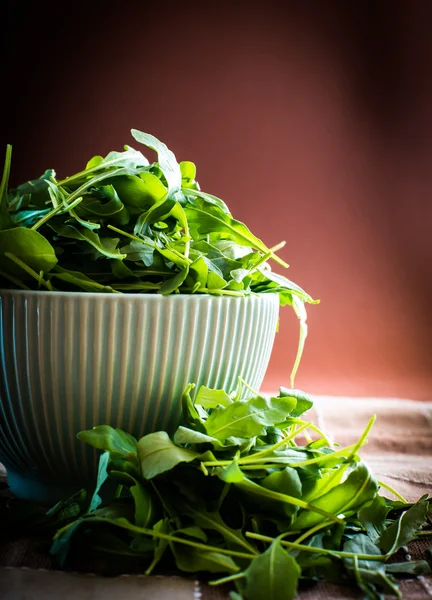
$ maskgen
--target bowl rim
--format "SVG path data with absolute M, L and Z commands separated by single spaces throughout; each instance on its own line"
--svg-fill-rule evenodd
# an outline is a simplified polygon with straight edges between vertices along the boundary
M 220 300 L 241 301 L 247 300 L 253 298 L 274 297 L 278 297 L 278 292 L 252 292 L 243 296 L 223 295 L 205 293 L 185 294 L 183 293 L 163 295 L 158 293 L 124 293 L 96 292 L 74 291 L 29 290 L 6 288 L 0 288 L 0 299 L 4 296 L 16 295 L 17 296 L 24 296 L 68 298 L 72 297 L 85 298 L 104 298 L 121 299 L 144 298 L 153 301 L 165 301 L 169 299 L 173 301 L 188 298 L 203 301 L 211 298 Z

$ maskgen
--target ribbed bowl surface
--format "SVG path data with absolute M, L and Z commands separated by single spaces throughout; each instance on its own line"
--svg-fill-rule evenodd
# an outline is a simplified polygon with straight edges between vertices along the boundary
M 11 488 L 16 480 L 52 483 L 88 481 L 95 473 L 97 454 L 76 439 L 77 432 L 102 423 L 121 428 L 139 437 L 148 432 L 164 429 L 172 432 L 179 423 L 182 392 L 188 383 L 228 389 L 235 388 L 238 376 L 242 376 L 253 388 L 260 387 L 268 364 L 275 335 L 279 304 L 277 294 L 263 294 L 243 298 L 181 295 L 174 296 L 122 294 L 124 295 L 0 290 L 0 461 L 7 467 Z M 18 495 L 29 495 L 19 488 L 22 482 L 15 485 Z

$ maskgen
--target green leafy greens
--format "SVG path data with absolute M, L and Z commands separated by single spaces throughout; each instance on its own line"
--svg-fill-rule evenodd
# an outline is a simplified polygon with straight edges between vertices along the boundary
M 39 178 L 8 190 L 11 161 L 11 146 L 7 147 L 4 170 L 0 185 L 0 288 L 107 293 L 209 294 L 240 297 L 258 293 L 278 293 L 281 305 L 292 305 L 300 321 L 300 341 L 292 376 L 292 382 L 300 359 L 307 330 L 304 303 L 317 303 L 303 289 L 285 277 L 272 271 L 268 262 L 271 258 L 283 267 L 289 266 L 275 254 L 283 246 L 284 242 L 270 249 L 241 222 L 233 217 L 224 201 L 201 190 L 196 178 L 196 166 L 190 161 L 177 162 L 174 152 L 152 135 L 131 129 L 134 139 L 157 153 L 157 161 L 151 163 L 138 151 L 126 145 L 123 152 L 112 151 L 106 157 L 94 156 L 83 170 L 62 180 L 57 180 L 55 170 L 48 170 Z
M 95 489 L 88 504 L 77 503 L 77 495 L 54 508 L 56 531 L 51 551 L 61 566 L 69 563 L 77 553 L 100 559 L 121 561 L 110 569 L 135 567 L 149 575 L 161 562 L 185 572 L 202 572 L 220 575 L 211 585 L 230 583 L 236 587 L 231 593 L 233 600 L 252 600 L 264 598 L 289 600 L 295 597 L 299 585 L 323 579 L 358 586 L 367 599 L 381 599 L 385 593 L 401 598 L 396 575 L 416 576 L 432 572 L 426 561 L 400 562 L 389 561 L 401 546 L 432 532 L 428 526 L 431 503 L 428 495 L 411 504 L 401 499 L 393 501 L 379 494 L 381 484 L 358 455 L 374 422 L 371 418 L 358 442 L 343 449 L 334 444 L 303 414 L 313 406 L 310 397 L 302 391 L 281 388 L 279 395 L 269 397 L 255 392 L 249 400 L 240 401 L 241 386 L 246 385 L 240 378 L 237 389 L 230 392 L 203 387 L 192 397 L 194 387 L 191 383 L 183 394 L 183 420 L 172 439 L 163 431 L 151 433 L 137 440 L 123 431 L 103 425 L 79 433 L 78 438 L 102 452 Z M 69 519 L 59 520 L 59 506 L 65 515 L 70 504 Z

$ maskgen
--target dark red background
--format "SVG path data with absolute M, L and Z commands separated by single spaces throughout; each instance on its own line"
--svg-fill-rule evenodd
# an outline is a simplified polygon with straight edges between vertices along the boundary
M 224 2 L 125 2 L 57 4 L 57 13 L 38 3 L 32 8 L 9 2 L 4 53 L 6 88 L 1 141 L 13 144 L 12 184 L 37 176 L 50 166 L 62 177 L 83 167 L 88 157 L 135 144 L 129 133 L 132 127 L 155 134 L 174 150 L 178 159 L 196 161 L 201 188 L 224 198 L 237 218 L 244 221 L 269 245 L 288 240 L 280 255 L 292 265 L 286 274 L 322 301 L 309 309 L 310 334 L 296 384 L 316 394 L 376 395 L 431 399 L 432 368 L 432 210 L 431 201 L 432 101 L 431 68 L 432 63 L 431 4 L 423 1 L 403 2 Z M 281 323 L 264 387 L 287 385 L 296 347 L 297 323 L 291 309 L 281 311 Z

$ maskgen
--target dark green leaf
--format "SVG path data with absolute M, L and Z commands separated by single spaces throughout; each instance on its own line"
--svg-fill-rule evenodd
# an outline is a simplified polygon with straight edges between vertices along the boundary
M 378 545 L 386 552 L 394 553 L 400 548 L 415 539 L 415 535 L 421 526 L 425 523 L 429 505 L 429 501 L 427 499 L 419 501 L 406 511 L 401 514 L 399 518 L 390 525 L 382 534 Z
M 300 568 L 293 557 L 280 545 L 280 541 L 276 539 L 265 552 L 254 558 L 245 573 L 246 577 L 246 583 L 244 593 L 247 600 L 291 600 L 296 597 L 297 589 L 297 584 L 301 573 Z
M 384 563 L 374 560 L 369 560 L 359 559 L 355 561 L 351 558 L 346 558 L 345 561 L 348 571 L 356 581 L 360 588 L 366 593 L 368 598 L 381 598 L 377 590 L 386 594 L 395 595 L 400 599 L 401 596 L 396 583 L 391 576 L 386 575 L 386 567 Z M 362 534 L 358 534 L 344 544 L 343 551 L 355 554 L 380 555 L 379 548 L 371 542 L 369 538 Z
M 146 570 L 146 575 L 150 575 L 155 566 L 159 563 L 163 556 L 168 546 L 168 540 L 164 539 L 157 539 L 156 537 L 155 543 L 154 554 L 152 562 Z M 168 518 L 164 518 L 154 524 L 153 529 L 154 531 L 159 532 L 166 534 L 171 533 L 172 529 Z
M 428 575 L 432 574 L 432 570 L 428 562 L 424 560 L 419 560 L 417 561 L 410 561 L 395 563 L 386 564 L 385 567 L 386 573 L 401 575 L 413 575 L 417 576 L 422 575 Z
M 134 501 L 135 507 L 134 522 L 137 526 L 146 528 L 152 526 L 155 521 L 156 513 L 155 499 L 149 489 L 143 485 L 143 483 L 135 479 L 135 483 L 129 488 Z
M 381 496 L 377 495 L 370 504 L 367 505 L 360 509 L 358 516 L 359 520 L 365 529 L 370 539 L 375 543 L 376 543 L 386 528 L 386 519 L 389 509 L 386 505 L 385 499 Z
M 59 235 L 66 238 L 74 239 L 88 243 L 97 250 L 100 254 L 109 258 L 118 258 L 116 259 L 126 258 L 126 255 L 122 254 L 117 248 L 119 240 L 118 238 L 103 238 L 101 237 L 93 231 L 78 225 L 76 226 L 69 224 L 62 224 L 58 221 L 52 218 L 48 223 L 51 228 Z
M 212 573 L 218 573 L 222 572 L 233 573 L 238 572 L 239 568 L 230 556 L 212 551 L 204 551 L 200 549 L 185 546 L 174 542 L 170 542 L 170 546 L 174 555 L 177 568 L 185 572 L 197 572 L 202 571 Z

